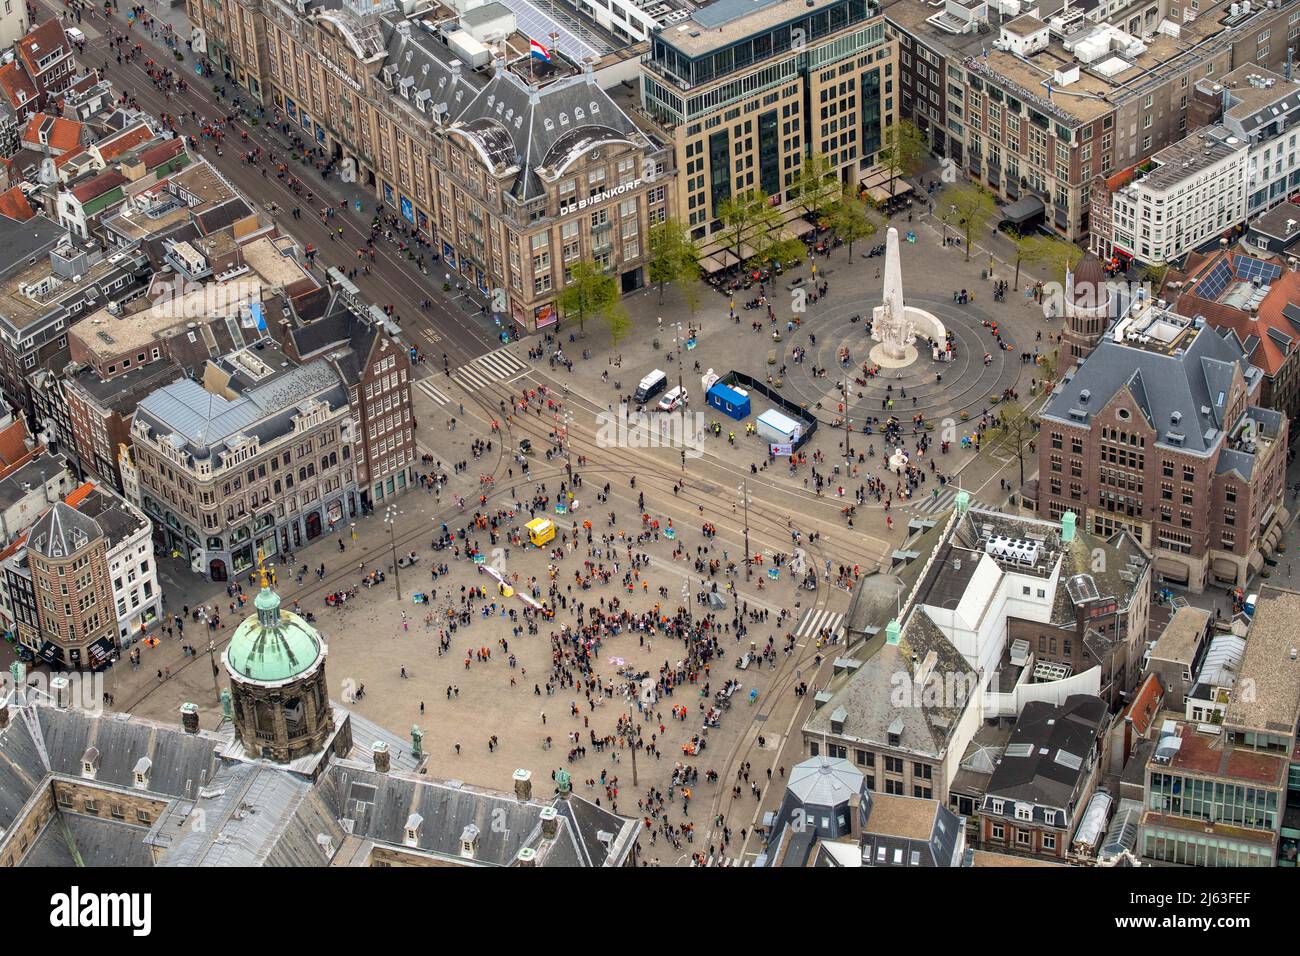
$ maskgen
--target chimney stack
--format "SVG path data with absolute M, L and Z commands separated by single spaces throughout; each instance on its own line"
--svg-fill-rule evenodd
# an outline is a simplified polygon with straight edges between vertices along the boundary
M 388 746 L 384 741 L 375 741 L 372 746 L 372 750 L 374 770 L 379 773 L 387 773 L 390 769 L 390 754 Z
M 527 802 L 532 798 L 531 772 L 526 769 L 516 769 L 513 775 L 515 796 L 522 802 Z
M 556 838 L 558 831 L 558 812 L 554 806 L 549 806 L 542 809 L 540 815 L 541 820 L 543 837 L 548 840 L 552 840 Z
M 54 705 L 59 709 L 64 710 L 68 708 L 70 699 L 69 686 L 69 682 L 67 677 L 60 675 L 52 678 L 50 682 L 51 695 Z
M 199 717 L 197 707 L 194 703 L 186 702 L 180 709 L 182 721 L 182 726 L 185 732 L 191 734 L 196 734 L 199 729 Z
M 516 855 L 516 865 L 522 867 L 536 867 L 536 850 L 530 847 L 522 847 Z

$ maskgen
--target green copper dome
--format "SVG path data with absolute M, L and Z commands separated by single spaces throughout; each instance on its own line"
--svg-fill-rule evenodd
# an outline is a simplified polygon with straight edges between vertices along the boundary
M 225 653 L 225 664 L 233 677 L 267 683 L 280 683 L 312 670 L 324 653 L 324 645 L 315 629 L 296 614 L 281 610 L 279 596 L 265 585 L 255 599 L 256 614 L 245 619 L 237 629 Z

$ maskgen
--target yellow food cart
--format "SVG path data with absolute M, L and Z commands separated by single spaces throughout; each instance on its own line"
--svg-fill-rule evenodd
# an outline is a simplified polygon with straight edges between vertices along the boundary
M 554 524 L 551 520 L 544 518 L 535 518 L 526 524 L 530 542 L 534 545 L 540 547 L 554 539 L 556 533 Z

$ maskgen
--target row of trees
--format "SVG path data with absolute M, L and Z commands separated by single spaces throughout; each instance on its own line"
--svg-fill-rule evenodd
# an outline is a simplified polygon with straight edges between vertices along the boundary
M 786 233 L 781 209 L 763 189 L 750 189 L 724 200 L 715 212 L 722 225 L 723 246 L 737 267 L 757 267 L 800 259 L 805 251 L 801 242 Z M 854 243 L 872 236 L 877 230 L 874 204 L 843 185 L 826 155 L 813 153 L 802 164 L 789 185 L 788 196 L 815 224 L 828 226 L 845 245 L 851 258 Z M 699 253 L 685 223 L 671 219 L 652 227 L 648 242 L 648 279 L 658 290 L 661 303 L 669 284 L 679 289 L 693 317 L 699 302 L 702 270 Z M 577 319 L 584 332 L 586 319 L 601 317 L 608 323 L 615 346 L 629 332 L 630 322 L 621 304 L 617 280 L 591 261 L 574 264 L 556 301 L 565 316 Z M 994 196 L 981 185 L 969 183 L 947 186 L 936 200 L 942 221 L 962 238 L 967 262 L 972 248 L 996 223 L 998 208 Z M 902 121 L 890 127 L 876 159 L 877 166 L 887 172 L 890 200 L 894 199 L 898 178 L 914 175 L 924 162 L 929 148 L 925 134 L 910 122 Z M 1047 265 L 1058 278 L 1077 264 L 1083 253 L 1076 245 L 1048 235 L 1023 235 L 1007 230 L 1012 245 L 1015 271 L 1013 287 L 1018 290 L 1022 265 Z
M 964 241 L 965 257 L 968 262 L 972 244 L 979 241 L 989 230 L 998 212 L 996 200 L 988 190 L 977 184 L 951 185 L 940 194 L 941 218 L 947 226 L 953 228 Z M 1018 289 L 1021 268 L 1025 265 L 1041 265 L 1049 267 L 1053 276 L 1062 279 L 1067 270 L 1072 270 L 1083 256 L 1082 250 L 1074 244 L 1054 236 L 1043 234 L 1023 235 L 1013 229 L 1007 229 L 1006 234 L 1013 246 L 1012 257 L 1015 271 L 1012 289 Z

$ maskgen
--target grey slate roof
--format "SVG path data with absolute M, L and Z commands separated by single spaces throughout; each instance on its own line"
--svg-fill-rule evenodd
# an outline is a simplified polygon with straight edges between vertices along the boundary
M 1121 344 L 1106 336 L 1083 364 L 1057 386 L 1042 410 L 1042 418 L 1085 424 L 1125 386 L 1129 387 L 1139 408 L 1159 436 L 1157 444 L 1205 455 L 1215 448 L 1222 432 L 1235 424 L 1224 419 L 1230 388 L 1238 371 L 1246 380 L 1248 390 L 1263 372 L 1249 364 L 1240 344 L 1232 334 L 1221 335 L 1209 326 L 1201 328 L 1182 353 L 1167 353 Z M 1182 445 L 1173 445 L 1165 440 L 1170 431 L 1185 436 Z M 1083 412 L 1082 421 L 1071 416 L 1072 411 Z M 1182 417 L 1178 425 L 1173 422 L 1175 412 Z M 1084 401 L 1080 396 L 1085 390 L 1090 393 Z M 1201 408 L 1208 407 L 1209 415 L 1202 415 Z
M 335 816 L 353 821 L 350 828 L 355 836 L 400 846 L 404 843 L 406 822 L 414 812 L 423 818 L 417 847 L 424 851 L 460 857 L 460 836 L 471 822 L 479 828 L 478 860 L 508 866 L 540 823 L 541 803 L 523 802 L 474 788 L 381 773 L 337 762 L 328 767 L 319 784 L 320 793 Z
M 521 172 L 512 189 L 517 198 L 527 200 L 545 194 L 535 171 L 539 166 L 556 169 L 581 150 L 602 143 L 628 142 L 637 137 L 634 124 L 595 82 L 594 74 L 563 79 L 532 91 L 520 79 L 507 71 L 500 70 L 460 113 L 452 112 L 455 120 L 450 129 L 473 141 L 491 165 L 518 166 Z
M 336 373 L 327 362 L 318 361 L 290 369 L 265 383 L 249 389 L 232 400 L 208 391 L 198 382 L 184 377 L 152 393 L 140 403 L 137 413 L 145 423 L 169 438 L 177 448 L 186 448 L 201 456 L 211 449 L 220 451 L 226 440 L 240 433 L 256 434 L 265 440 L 285 433 L 300 403 L 319 398 L 335 409 L 346 404 L 347 398 Z
M 171 838 L 157 865 L 172 867 L 221 866 L 326 866 L 330 860 L 319 837 L 325 836 L 333 850 L 340 848 L 345 834 L 308 782 L 267 765 L 241 764 L 224 766 L 195 800 L 178 805 L 155 834 Z M 188 826 L 188 814 L 196 809 L 203 812 L 204 828 Z
M 40 750 L 31 736 L 21 727 L 11 726 L 23 719 L 15 709 L 10 716 L 11 727 L 0 734 L 0 829 L 7 830 L 12 826 L 23 806 L 45 779 L 48 769 Z
M 39 215 L 23 223 L 0 214 L 0 248 L 3 252 L 0 258 L 0 279 L 5 279 L 17 272 L 27 268 L 33 259 L 43 257 L 67 234 L 66 230 L 43 215 Z
M 22 864 L 29 867 L 142 867 L 151 865 L 152 855 L 143 840 L 149 828 L 111 819 L 72 813 L 58 812 L 51 817 L 23 859 Z
M 101 531 L 96 522 L 60 500 L 36 521 L 29 533 L 28 548 L 38 554 L 53 559 L 67 558 L 101 536 Z
M 124 715 L 91 716 L 83 711 L 40 706 L 35 708 L 52 772 L 80 777 L 83 754 L 92 746 L 100 752 L 96 781 L 126 787 L 134 787 L 134 767 L 142 756 L 152 760 L 149 782 L 149 791 L 176 797 L 192 795 L 210 779 L 217 770 L 217 749 L 225 742 L 216 735 L 183 733 L 178 725 L 172 728 L 128 718 Z
M 897 707 L 894 699 L 899 690 L 897 675 L 904 674 L 914 677 L 919 662 L 923 663 L 932 649 L 937 658 L 929 681 L 949 679 L 954 687 L 964 687 L 975 672 L 924 610 L 916 605 L 906 616 L 899 645 L 883 644 L 832 697 L 830 701 L 810 716 L 804 727 L 805 733 L 841 736 L 887 746 L 891 731 L 899 734 L 899 747 L 925 754 L 942 755 L 946 750 L 951 732 L 967 706 L 971 706 L 969 697 L 949 706 L 944 693 L 915 691 L 921 706 Z M 842 706 L 845 710 L 842 734 L 831 731 L 831 714 Z M 905 691 L 915 690 L 910 682 Z
M 1034 819 L 1043 823 L 1045 808 L 1070 812 L 1070 801 L 1080 781 L 1089 771 L 1100 728 L 1106 714 L 1106 705 L 1099 697 L 1077 694 L 1069 697 L 1059 706 L 1043 701 L 1030 701 L 1022 710 L 1006 749 L 989 782 L 984 808 L 988 812 L 989 798 L 996 797 L 1009 801 L 1004 807 L 1005 816 L 1014 816 L 1013 800 L 1034 805 Z M 1065 822 L 1058 819 L 1050 822 L 1060 826 Z
M 389 743 L 393 770 L 383 775 L 351 758 L 330 762 L 315 779 L 263 760 L 222 760 L 229 738 L 217 732 L 193 733 L 120 714 L 94 715 L 78 710 L 61 710 L 42 704 L 11 707 L 9 726 L 0 733 L 0 831 L 8 831 L 37 789 L 50 786 L 51 773 L 82 780 L 82 759 L 90 750 L 97 767 L 93 784 L 135 790 L 134 769 L 147 767 L 146 795 L 171 799 L 165 812 L 147 830 L 133 823 L 60 811 L 69 829 L 48 828 L 22 861 L 34 865 L 90 865 L 150 865 L 156 850 L 163 866 L 327 866 L 345 845 L 404 844 L 407 820 L 421 817 L 418 851 L 460 859 L 461 836 L 472 823 L 479 833 L 476 865 L 511 866 L 521 848 L 542 849 L 542 809 L 555 806 L 557 834 L 537 859 L 542 866 L 622 866 L 635 843 L 639 822 L 615 815 L 574 794 L 523 801 L 506 794 L 407 773 L 418 764 L 393 735 L 359 718 L 353 726 L 355 758 L 377 738 Z M 194 829 L 192 813 L 202 809 L 206 827 Z M 356 716 L 339 710 L 342 721 Z

